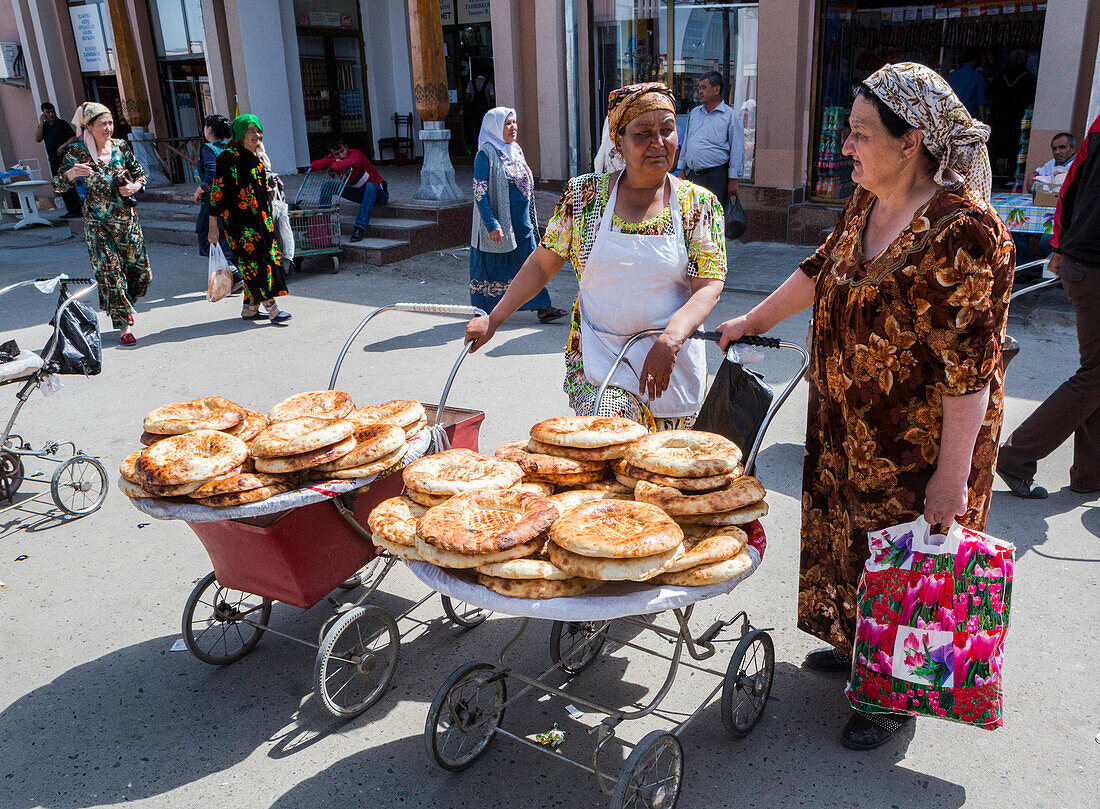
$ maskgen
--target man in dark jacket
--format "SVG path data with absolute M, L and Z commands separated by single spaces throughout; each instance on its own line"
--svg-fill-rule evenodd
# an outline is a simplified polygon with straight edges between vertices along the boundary
M 1051 453 L 1072 435 L 1074 439 L 1074 457 L 1070 472 L 1070 490 L 1084 494 L 1100 493 L 1100 119 L 1098 115 L 1086 136 L 1062 187 L 1055 215 L 1052 244 L 1054 252 L 1047 268 L 1059 276 L 1075 311 L 1081 364 L 1076 373 L 1056 390 L 1015 430 L 1001 449 L 997 465 L 997 472 L 1016 496 L 1027 498 L 1046 498 L 1047 490 L 1033 485 L 1037 462 Z
M 55 106 L 48 101 L 42 103 L 40 121 L 35 134 L 35 141 L 44 143 L 52 176 L 56 174 L 68 145 L 76 141 L 77 136 L 71 125 L 57 116 Z M 66 214 L 61 218 L 82 218 L 82 206 L 79 194 L 74 187 L 62 196 L 66 207 Z
M 311 170 L 328 170 L 341 173 L 350 169 L 351 174 L 341 196 L 347 200 L 360 204 L 350 242 L 358 242 L 363 239 L 375 205 L 387 203 L 389 198 L 388 187 L 378 170 L 359 149 L 349 149 L 341 139 L 337 138 L 329 143 L 330 154 L 311 163 Z

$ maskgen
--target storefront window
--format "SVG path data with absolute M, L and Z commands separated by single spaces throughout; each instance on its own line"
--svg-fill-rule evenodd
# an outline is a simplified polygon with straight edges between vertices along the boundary
M 982 76 L 987 101 L 984 110 L 974 109 L 975 114 L 983 114 L 992 131 L 988 144 L 995 180 L 1001 186 L 1014 184 L 1026 164 L 1028 127 L 1020 127 L 1033 105 L 1045 14 L 1045 2 L 986 3 L 952 2 L 912 6 L 848 0 L 825 0 L 823 22 L 820 27 L 819 72 L 816 99 L 814 162 L 811 183 L 813 197 L 823 200 L 845 200 L 853 191 L 851 160 L 841 154 L 851 102 L 860 83 L 885 63 L 915 61 L 929 66 L 951 80 L 951 72 L 970 59 Z
M 756 111 L 757 30 L 759 7 L 757 2 L 724 2 L 679 0 L 673 3 L 650 0 L 593 0 L 593 49 L 597 118 L 600 128 L 604 120 L 608 93 L 618 87 L 642 81 L 662 81 L 669 84 L 679 103 L 679 119 L 682 124 L 690 110 L 698 104 L 697 83 L 707 72 L 716 71 L 723 77 L 724 101 L 741 117 L 745 130 L 745 155 L 741 177 L 751 181 L 753 175 Z M 597 130 L 595 141 L 598 145 L 600 134 Z
M 149 6 L 153 22 L 158 57 L 189 57 L 203 54 L 204 34 L 202 24 L 200 0 L 150 0 Z

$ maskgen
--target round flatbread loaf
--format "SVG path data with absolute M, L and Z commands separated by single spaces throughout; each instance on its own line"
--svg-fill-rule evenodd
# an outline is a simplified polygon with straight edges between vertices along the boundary
M 340 480 L 352 480 L 375 476 L 396 466 L 409 450 L 408 444 L 404 444 L 393 452 L 367 464 L 334 472 L 323 472 L 327 477 Z
M 684 544 L 685 552 L 671 561 L 665 568 L 666 572 L 677 572 L 700 566 L 713 564 L 731 559 L 740 552 L 747 542 L 747 535 L 736 526 L 709 528 L 707 535 L 700 537 L 688 537 L 686 530 Z
M 146 432 L 143 431 L 139 439 L 140 443 L 144 446 L 150 446 L 155 443 L 168 437 L 169 435 Z
M 397 450 L 405 446 L 405 434 L 401 428 L 391 424 L 377 423 L 363 428 L 358 432 L 353 431 L 356 442 L 355 448 L 351 452 L 335 461 L 318 468 L 318 471 L 333 472 L 367 465 L 393 453 Z M 350 420 L 344 423 L 351 424 Z
M 635 442 L 624 457 L 627 464 L 655 473 L 676 477 L 704 477 L 730 473 L 740 465 L 741 451 L 732 441 L 714 433 L 690 430 L 668 430 L 644 436 Z
M 572 475 L 596 472 L 603 474 L 607 465 L 604 461 L 581 461 L 544 454 L 531 452 L 528 448 L 528 441 L 515 441 L 501 445 L 494 454 L 500 458 L 518 463 L 526 475 L 532 478 L 550 480 L 555 476 Z
M 699 493 L 684 492 L 645 481 L 639 481 L 634 491 L 634 496 L 637 501 L 649 503 L 657 506 L 670 515 L 676 516 L 683 515 L 708 514 L 734 510 L 763 500 L 767 492 L 755 477 L 749 476 L 742 476 L 731 481 L 724 487 L 715 491 Z
M 410 438 L 428 427 L 428 418 L 422 418 L 412 425 L 403 428 L 407 439 Z
M 484 565 L 533 555 L 539 551 L 545 541 L 540 537 L 528 543 L 495 553 L 470 555 L 450 552 L 439 548 L 425 541 L 418 533 L 415 548 L 416 552 L 425 561 L 440 567 L 452 569 L 471 569 Z
M 500 552 L 531 541 L 545 533 L 557 516 L 557 509 L 545 498 L 515 489 L 483 489 L 457 495 L 441 505 L 431 508 L 421 517 L 417 527 L 417 535 L 433 546 L 457 554 L 483 554 Z
M 137 472 L 136 463 L 138 459 L 143 453 L 145 449 L 140 449 L 132 452 L 126 456 L 120 464 L 119 473 L 123 479 L 135 484 L 140 485 L 141 479 Z
M 295 455 L 274 457 L 255 458 L 254 463 L 257 471 L 278 474 L 285 474 L 315 467 L 332 461 L 345 455 L 355 448 L 355 438 L 349 435 L 345 440 L 329 446 Z
M 509 488 L 518 489 L 547 497 L 555 492 L 552 484 L 542 481 L 526 480 L 522 480 L 518 483 Z
M 682 529 L 666 514 L 654 505 L 611 499 L 580 504 L 559 517 L 550 528 L 550 539 L 559 546 L 576 554 L 593 557 L 626 558 L 644 557 L 669 551 L 679 547 L 683 539 Z
M 744 525 L 767 516 L 769 509 L 767 502 L 762 500 L 756 503 L 737 509 L 709 514 L 685 515 L 677 517 L 678 522 L 707 526 L 739 526 Z
M 398 496 L 380 502 L 370 513 L 367 522 L 372 532 L 390 542 L 409 547 L 414 546 L 417 522 L 427 509 L 406 497 Z
M 174 485 L 209 480 L 224 474 L 241 465 L 248 457 L 248 446 L 240 439 L 215 430 L 197 430 L 173 436 L 143 450 L 135 462 L 136 474 L 141 484 Z
M 582 461 L 607 461 L 619 458 L 624 455 L 632 442 L 626 442 L 598 448 L 584 449 L 558 446 L 544 443 L 532 438 L 528 442 L 528 450 L 533 453 L 542 454 Z
M 584 472 L 572 474 L 563 474 L 559 475 L 547 474 L 535 476 L 535 479 L 542 480 L 551 483 L 560 488 L 566 488 L 604 482 L 608 480 L 608 470 L 598 470 L 591 472 Z
M 267 417 L 274 423 L 302 417 L 343 418 L 355 407 L 350 395 L 342 391 L 326 390 L 305 392 L 294 395 L 274 406 L 268 412 Z
M 251 442 L 254 439 L 270 425 L 270 420 L 264 415 L 255 411 L 250 410 L 246 410 L 244 419 L 241 423 L 234 427 L 224 431 L 239 438 L 247 443 Z
M 271 458 L 298 455 L 334 445 L 352 436 L 354 432 L 354 425 L 349 421 L 336 418 L 324 418 L 312 416 L 304 416 L 282 421 L 275 421 L 255 438 L 250 445 L 251 454 L 256 458 Z
M 233 507 L 263 501 L 273 496 L 290 490 L 291 486 L 287 483 L 278 483 L 250 490 L 217 495 L 199 500 L 194 502 L 211 507 Z
M 410 486 L 405 486 L 405 495 L 418 504 L 428 508 L 434 507 L 446 502 L 452 498 L 448 495 L 435 495 L 422 492 Z
M 248 472 L 236 470 L 225 475 L 206 482 L 188 495 L 193 498 L 197 499 L 253 490 L 273 485 L 294 483 L 282 475 L 276 475 L 259 472 Z
M 407 561 L 424 561 L 416 551 L 414 547 L 402 545 L 392 542 L 381 536 L 376 534 L 372 536 L 372 541 L 377 547 L 381 548 L 392 555 Z
M 634 441 L 647 434 L 646 428 L 638 423 L 622 417 L 614 416 L 566 416 L 548 419 L 535 424 L 530 430 L 530 437 L 545 444 L 586 449 L 609 446 Z
M 617 481 L 633 490 L 639 480 L 644 480 L 660 485 L 677 489 L 683 491 L 708 491 L 721 488 L 728 484 L 731 480 L 741 474 L 740 464 L 734 472 L 718 475 L 701 477 L 681 478 L 654 473 L 631 465 L 622 459 L 612 462 L 611 468 Z
M 621 499 L 629 500 L 633 499 L 633 488 L 625 485 L 616 480 L 609 478 L 603 480 L 581 484 L 579 488 L 605 492 L 617 496 Z
M 204 481 L 197 481 L 183 484 L 169 485 L 161 485 L 147 482 L 142 484 L 142 488 L 151 495 L 155 497 L 167 498 L 172 497 L 181 497 L 189 495 L 203 485 Z
M 438 495 L 452 495 L 483 488 L 508 488 L 523 479 L 522 469 L 515 462 L 485 456 L 468 449 L 456 448 L 426 456 L 418 459 L 405 468 L 403 475 L 406 485 L 421 492 Z
M 155 409 L 148 414 L 144 421 L 144 430 L 149 433 L 171 435 L 182 434 L 197 430 L 225 430 L 240 424 L 245 418 L 244 408 L 220 396 L 210 396 L 182 403 L 169 404 Z
M 661 573 L 666 565 L 682 551 L 680 544 L 665 552 L 643 557 L 623 558 L 595 557 L 572 553 L 553 542 L 547 544 L 548 553 L 552 563 L 559 568 L 578 577 L 603 581 L 646 581 Z
M 504 562 L 484 565 L 478 568 L 478 572 L 493 577 L 506 579 L 551 580 L 564 580 L 572 578 L 571 574 L 566 573 L 558 568 L 548 561 L 532 557 L 528 557 Z
M 426 420 L 426 414 L 423 405 L 417 401 L 407 400 L 395 400 L 379 405 L 367 406 L 358 408 L 347 415 L 357 426 L 365 426 L 372 423 L 387 423 L 403 428 L 412 427 L 422 420 Z
M 487 575 L 479 571 L 477 575 L 478 583 L 496 593 L 509 597 L 529 599 L 544 599 L 579 596 L 592 591 L 602 586 L 604 582 L 572 577 L 561 580 L 516 579 L 502 578 Z
M 707 564 L 677 572 L 666 572 L 657 577 L 656 582 L 663 585 L 682 586 L 700 586 L 729 581 L 741 575 L 752 567 L 752 559 L 747 548 L 743 548 L 738 554 L 727 560 L 711 564 Z
M 117 485 L 120 491 L 127 497 L 138 499 L 150 498 L 154 496 L 147 492 L 138 484 L 130 481 L 120 475 L 117 481 Z
M 548 500 L 558 508 L 559 518 L 570 510 L 582 504 L 600 500 L 619 499 L 618 495 L 611 492 L 582 488 L 562 492 L 548 496 Z

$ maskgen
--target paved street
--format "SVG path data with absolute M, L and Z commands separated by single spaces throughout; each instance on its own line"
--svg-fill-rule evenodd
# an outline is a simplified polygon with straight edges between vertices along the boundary
M 43 504 L 0 516 L 0 806 L 10 809 L 110 806 L 130 801 L 147 807 L 480 807 L 597 807 L 607 805 L 592 777 L 502 738 L 466 773 L 437 770 L 425 751 L 422 732 L 428 704 L 440 683 L 463 662 L 492 658 L 519 620 L 499 615 L 468 633 L 448 625 L 435 598 L 416 612 L 426 625 L 406 624 L 395 685 L 370 712 L 345 724 L 329 719 L 312 698 L 313 652 L 269 633 L 249 657 L 219 670 L 175 650 L 185 598 L 211 564 L 186 524 L 152 521 L 113 489 L 101 511 L 71 522 Z M 1095 805 L 1100 765 L 1098 574 L 1100 570 L 1100 506 L 1068 490 L 1069 444 L 1040 465 L 1039 482 L 1052 491 L 1048 501 L 1020 501 L 996 485 L 988 532 L 1018 544 L 1013 616 L 1005 658 L 1005 727 L 994 733 L 923 719 L 879 750 L 857 754 L 840 748 L 839 732 L 848 715 L 841 677 L 816 675 L 801 668 L 802 657 L 819 643 L 795 629 L 800 482 L 806 396 L 800 384 L 768 434 L 757 473 L 770 492 L 769 549 L 761 569 L 730 595 L 699 604 L 696 627 L 746 608 L 757 626 L 775 627 L 776 677 L 766 716 L 747 739 L 730 740 L 712 704 L 685 733 L 686 780 L 679 807 L 1021 807 L 1082 809 Z M 205 302 L 205 263 L 193 249 L 150 244 L 154 283 L 136 318 L 137 348 L 119 348 L 117 331 L 104 331 L 104 372 L 95 378 L 64 377 L 64 389 L 48 399 L 36 393 L 15 426 L 32 444 L 67 439 L 104 460 L 113 480 L 119 461 L 136 446 L 144 413 L 160 404 L 218 393 L 262 412 L 295 391 L 326 387 L 338 350 L 353 327 L 370 308 L 396 301 L 467 302 L 467 252 L 431 253 L 383 268 L 345 265 L 340 275 L 302 273 L 281 305 L 295 316 L 287 328 L 239 320 L 240 298 Z M 524 436 L 533 421 L 568 412 L 561 384 L 565 323 L 539 327 L 532 313 L 519 313 L 487 349 L 464 364 L 449 403 L 485 410 L 481 449 Z M 360 405 L 411 397 L 435 401 L 458 350 L 462 324 L 451 318 L 393 312 L 372 322 L 349 354 L 339 383 Z M 1038 315 L 1009 325 L 1023 349 L 1008 372 L 1007 432 L 1076 366 L 1076 345 L 1057 290 L 1025 307 Z M 59 229 L 0 235 L 0 287 L 34 275 L 89 274 L 85 245 Z M 710 324 L 747 309 L 794 267 L 805 248 L 759 244 L 733 246 L 728 290 Z M 622 649 L 576 678 L 573 686 L 625 705 L 661 683 L 658 663 Z M 583 758 L 591 748 L 590 717 L 572 720 L 559 701 L 528 702 L 509 710 L 504 727 L 526 735 L 559 725 L 568 732 L 564 749 Z M 45 344 L 54 298 L 25 291 L 0 300 L 0 342 L 13 337 L 30 349 Z M 271 626 L 303 638 L 313 638 L 331 610 L 325 603 L 305 612 L 276 604 Z M 396 612 L 425 593 L 424 586 L 399 567 L 376 600 Z M 713 683 L 683 670 L 662 711 L 690 712 Z M 516 651 L 529 674 L 548 666 L 548 626 L 537 626 Z M 577 289 L 572 275 L 562 271 L 550 286 L 555 305 L 568 307 Z M 779 386 L 795 371 L 791 357 L 771 357 L 759 367 Z M 654 716 L 619 727 L 632 742 L 662 724 Z M 784 323 L 778 335 L 802 343 L 806 320 Z M 6 418 L 16 388 L 0 388 L 0 416 Z M 32 459 L 29 471 L 53 471 Z

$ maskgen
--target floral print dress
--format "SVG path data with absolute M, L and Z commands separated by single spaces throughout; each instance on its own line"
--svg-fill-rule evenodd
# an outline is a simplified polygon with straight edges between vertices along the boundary
M 868 262 L 862 255 L 863 233 L 875 196 L 858 188 L 829 239 L 799 268 L 815 281 L 808 417 L 802 500 L 802 544 L 799 582 L 798 627 L 849 653 L 856 620 L 856 585 L 868 553 L 867 532 L 914 520 L 923 512 L 925 487 L 937 467 L 945 396 L 963 396 L 990 387 L 989 403 L 976 440 L 968 483 L 969 509 L 958 523 L 982 531 L 987 517 L 1003 409 L 1001 354 L 1015 263 L 1013 240 L 994 211 L 963 196 L 961 186 L 941 189 L 891 245 Z
M 267 173 L 259 158 L 237 141 L 232 141 L 216 159 L 216 171 L 210 195 L 210 213 L 222 220 L 226 236 L 244 280 L 244 303 L 249 306 L 255 306 L 287 293 L 285 276 L 281 268 L 282 257 L 277 245 Z
M 83 180 L 86 193 L 84 208 L 84 228 L 93 272 L 97 280 L 100 308 L 108 314 L 115 328 L 121 329 L 128 325 L 128 317 L 134 313 L 133 302 L 145 296 L 151 281 L 151 272 L 135 204 L 119 195 L 116 181 L 146 183 L 146 173 L 125 141 L 111 138 L 111 158 L 104 163 L 94 161 L 83 142 L 70 145 L 53 180 L 53 190 L 61 196 L 75 188 L 75 184 L 67 179 L 66 173 L 78 163 L 92 164 L 95 173 Z
M 609 199 L 611 173 L 582 175 L 569 181 L 546 228 L 541 245 L 572 264 L 578 279 L 582 276 Z M 687 276 L 696 278 L 725 279 L 726 259 L 723 210 L 716 197 L 706 189 L 686 181 L 680 181 L 676 186 L 675 202 L 680 206 L 688 255 Z M 564 389 L 575 412 L 581 415 L 595 414 L 596 387 L 585 378 L 581 348 L 579 298 L 573 304 L 571 329 L 565 352 L 566 372 Z M 644 402 L 632 393 L 610 386 L 600 406 L 600 415 L 622 415 L 639 422 L 652 431 L 690 427 L 695 417 L 659 418 L 653 416 Z M 642 235 L 670 235 L 675 232 L 671 209 L 667 206 L 660 214 L 642 223 L 626 223 L 613 213 L 611 227 L 616 232 Z M 624 289 L 623 296 L 629 296 L 632 290 Z

